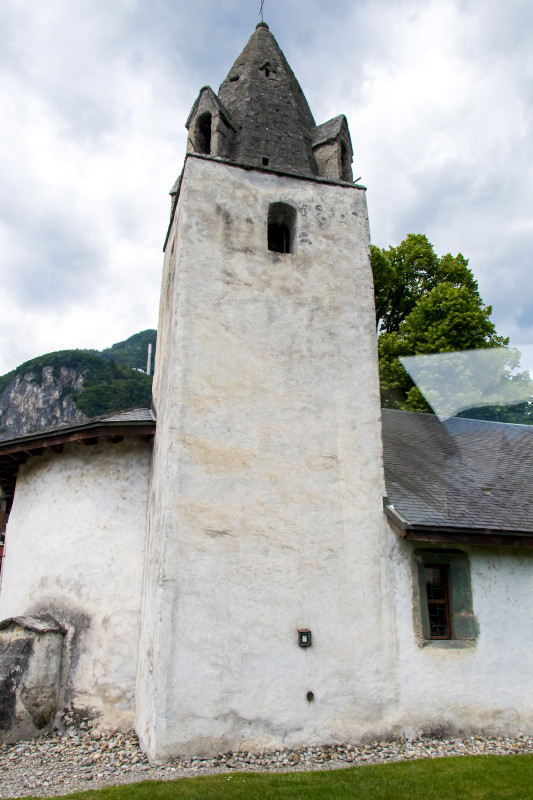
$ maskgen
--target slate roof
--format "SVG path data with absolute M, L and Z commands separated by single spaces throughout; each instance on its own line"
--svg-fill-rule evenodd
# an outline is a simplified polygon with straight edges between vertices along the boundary
M 155 422 L 155 416 L 151 408 L 142 407 L 140 408 L 134 408 L 97 418 L 102 422 L 109 423 L 136 422 Z
M 78 438 L 86 438 L 91 436 L 98 435 L 98 431 L 108 431 L 113 432 L 115 428 L 122 427 L 134 434 L 138 427 L 147 428 L 155 430 L 155 416 L 151 408 L 145 407 L 140 407 L 90 418 L 86 421 L 72 424 L 59 425 L 21 436 L 0 441 L 0 455 L 17 450 L 30 450 L 43 446 L 43 441 L 60 437 L 64 440 L 66 436 L 74 436 Z
M 253 166 L 261 166 L 264 158 L 268 158 L 270 169 L 279 169 L 303 175 L 313 175 L 317 172 L 311 148 L 310 133 L 315 126 L 315 122 L 304 94 L 278 43 L 265 23 L 259 23 L 243 51 L 236 60 L 219 89 L 218 97 L 229 114 L 236 132 L 229 158 L 237 162 Z
M 393 526 L 405 538 L 426 541 L 446 541 L 533 546 L 533 426 L 516 425 L 456 418 L 441 422 L 433 415 L 382 409 L 385 476 L 387 494 L 385 510 Z M 154 435 L 156 418 L 150 408 L 136 408 L 92 419 L 85 423 L 55 428 L 0 443 L 0 477 L 14 484 L 19 463 L 33 451 L 91 437 L 121 435 Z
M 316 127 L 311 133 L 312 144 L 314 147 L 336 139 L 339 135 L 344 124 L 345 124 L 347 129 L 347 123 L 345 115 L 340 115 Z
M 388 502 L 386 510 L 390 518 L 407 533 L 406 538 L 419 538 L 407 534 L 425 529 L 471 530 L 480 532 L 533 533 L 533 498 L 531 492 L 533 480 L 533 426 L 506 424 L 458 418 L 453 418 L 441 423 L 437 416 L 382 409 L 385 473 Z

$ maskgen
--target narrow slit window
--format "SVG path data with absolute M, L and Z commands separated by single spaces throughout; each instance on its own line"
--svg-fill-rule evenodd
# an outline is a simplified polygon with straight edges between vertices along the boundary
M 198 148 L 200 153 L 209 155 L 211 152 L 211 128 L 212 118 L 210 113 L 205 113 L 200 116 L 197 125 L 197 136 Z
M 351 161 L 348 150 L 345 143 L 341 141 L 341 180 L 349 182 L 352 182 Z
M 268 249 L 273 252 L 282 253 L 293 253 L 294 234 L 296 218 L 296 210 L 290 205 L 283 203 L 274 203 L 270 205 L 268 215 Z
M 447 565 L 431 564 L 426 564 L 424 568 L 430 631 L 430 639 L 450 639 L 451 635 L 448 570 Z

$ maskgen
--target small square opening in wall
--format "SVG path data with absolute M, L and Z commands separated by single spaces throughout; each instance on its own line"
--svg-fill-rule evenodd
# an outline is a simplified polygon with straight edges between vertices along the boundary
M 298 629 L 298 642 L 299 646 L 303 648 L 310 647 L 312 644 L 312 633 L 310 629 Z
M 469 557 L 464 551 L 444 549 L 430 550 L 415 550 L 414 598 L 413 613 L 415 632 L 421 644 L 445 647 L 471 646 L 475 643 L 478 632 L 478 626 L 473 609 Z

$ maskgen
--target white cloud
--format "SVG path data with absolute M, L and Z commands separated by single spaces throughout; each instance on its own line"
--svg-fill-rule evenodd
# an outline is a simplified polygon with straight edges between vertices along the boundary
M 181 166 L 182 148 L 174 142 L 188 111 L 176 87 L 174 103 L 166 103 L 166 90 L 175 88 L 165 58 L 135 59 L 127 48 L 125 57 L 117 57 L 109 41 L 120 27 L 110 15 L 79 14 L 80 7 L 65 15 L 69 24 L 61 31 L 56 27 L 66 4 L 39 5 L 17 47 L 19 69 L 10 72 L 3 62 L 0 104 L 6 111 L 6 124 L 1 133 L 0 166 L 3 179 L 0 193 L 1 289 L 8 306 L 0 321 L 0 373 L 26 359 L 50 350 L 74 347 L 104 347 L 139 330 L 156 325 L 163 240 L 168 216 L 168 192 Z M 77 30 L 76 42 L 71 42 L 70 31 Z
M 243 0 L 199 0 L 194 6 L 173 0 L 80 0 L 4 1 L 0 7 L 0 106 L 4 111 L 0 137 L 0 288 L 4 305 L 0 320 L 0 373 L 48 350 L 76 347 L 104 347 L 143 328 L 156 325 L 163 242 L 168 216 L 168 191 L 181 168 L 185 142 L 184 122 L 200 86 L 208 82 L 216 89 L 254 28 L 259 5 Z M 530 34 L 533 13 L 526 2 L 511 0 L 503 7 L 495 0 L 368 0 L 356 3 L 340 0 L 331 11 L 316 0 L 309 0 L 303 16 L 300 0 L 267 0 L 265 17 L 291 63 L 319 123 L 342 112 L 348 115 L 356 155 L 355 172 L 367 185 L 373 241 L 381 246 L 398 243 L 408 232 L 425 232 L 440 253 L 463 251 L 478 278 L 484 299 L 493 305 L 498 329 L 517 345 L 533 341 L 533 290 L 529 281 L 533 234 L 529 211 L 533 201 L 532 142 L 533 61 Z
M 375 3 L 354 8 L 350 23 L 344 26 L 344 36 L 359 34 L 365 54 L 343 50 L 343 71 L 352 75 L 353 89 L 343 82 L 323 94 L 323 116 L 331 116 L 343 109 L 349 118 L 356 157 L 355 171 L 367 185 L 373 241 L 380 246 L 398 243 L 409 232 L 425 232 L 440 253 L 463 251 L 478 278 L 485 302 L 492 303 L 497 327 L 517 345 L 533 340 L 533 326 L 516 323 L 522 309 L 533 301 L 533 290 L 528 279 L 533 243 L 530 210 L 533 204 L 532 115 L 533 62 L 529 37 L 533 12 L 526 4 L 512 2 L 503 15 L 498 4 L 465 3 L 436 0 L 429 2 L 384 3 L 388 10 L 378 18 Z

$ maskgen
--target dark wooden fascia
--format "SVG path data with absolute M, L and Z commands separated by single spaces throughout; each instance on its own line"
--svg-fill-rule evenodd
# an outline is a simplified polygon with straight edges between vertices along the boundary
M 17 440 L 4 444 L 0 443 L 0 458 L 17 453 L 22 453 L 34 455 L 41 454 L 45 448 L 54 449 L 67 443 L 76 442 L 96 443 L 97 438 L 102 436 L 117 441 L 127 436 L 153 436 L 155 432 L 155 423 L 137 423 L 139 424 L 96 425 L 73 431 L 58 432 L 49 432 L 43 435 L 37 435 L 29 441 L 25 438 Z
M 409 523 L 393 506 L 386 503 L 384 509 L 391 528 L 403 539 L 411 541 L 489 546 L 533 548 L 533 531 L 522 531 L 485 528 L 467 528 L 447 526 L 426 526 Z

